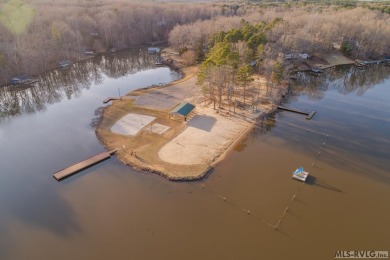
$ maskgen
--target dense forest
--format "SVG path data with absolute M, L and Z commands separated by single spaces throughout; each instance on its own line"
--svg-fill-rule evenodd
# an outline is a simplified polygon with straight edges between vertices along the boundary
M 325 4 L 312 4 L 308 2 L 282 1 L 282 3 L 262 1 L 255 3 L 250 1 L 224 2 L 202 1 L 202 3 L 186 1 L 176 2 L 163 1 L 157 2 L 135 2 L 120 0 L 113 1 L 77 0 L 9 0 L 0 2 L 0 82 L 5 84 L 11 77 L 21 74 L 30 74 L 34 75 L 57 66 L 59 61 L 64 60 L 78 61 L 87 58 L 86 54 L 105 52 L 113 48 L 122 49 L 137 45 L 168 42 L 187 57 L 194 57 L 199 61 L 204 60 L 213 44 L 214 35 L 234 29 L 240 29 L 244 20 L 251 26 L 279 21 L 272 29 L 263 31 L 265 42 L 262 43 L 262 66 L 271 60 L 277 60 L 279 53 L 314 53 L 332 50 L 334 43 L 341 44 L 343 51 L 353 59 L 375 58 L 390 54 L 390 15 L 386 13 L 387 4 L 346 5 L 331 5 L 324 1 Z M 252 47 L 251 55 L 258 55 L 256 48 Z M 247 44 L 242 38 L 234 44 Z M 250 58 L 246 52 L 246 60 L 260 59 L 254 57 Z
M 80 1 L 58 0 L 54 1 L 42 0 L 27 1 L 17 0 L 11 0 L 0 4 L 0 82 L 5 83 L 10 77 L 20 74 L 36 74 L 42 71 L 55 67 L 60 60 L 70 60 L 75 61 L 85 58 L 85 51 L 103 52 L 112 48 L 121 49 L 136 45 L 167 41 L 169 32 L 176 25 L 185 24 L 199 20 L 208 20 L 221 15 L 222 9 L 211 5 L 191 3 L 138 3 L 126 1 Z M 229 16 L 229 11 L 224 13 Z
M 226 31 L 239 28 L 243 19 L 252 24 L 263 22 L 267 23 L 277 19 L 282 19 L 280 23 L 267 33 L 270 50 L 270 55 L 274 58 L 280 53 L 309 53 L 329 51 L 333 49 L 334 43 L 343 44 L 346 49 L 346 54 L 355 59 L 377 58 L 390 53 L 390 15 L 382 12 L 360 7 L 351 9 L 347 8 L 323 7 L 313 5 L 305 7 L 280 7 L 261 9 L 248 13 L 244 16 L 220 17 L 212 20 L 198 21 L 191 24 L 179 25 L 172 30 L 169 40 L 171 45 L 182 51 L 192 49 L 202 56 L 207 49 L 211 35 L 220 31 Z
M 345 0 L 303 0 L 299 1 L 283 0 L 249 0 L 249 2 L 255 3 L 261 5 L 262 7 L 275 6 L 305 6 L 313 4 L 323 6 L 331 6 L 349 8 L 364 7 L 373 10 L 378 10 L 384 13 L 390 14 L 390 1 L 386 0 L 373 1 Z
M 259 89 L 249 82 L 253 80 L 252 73 L 257 72 L 265 76 L 267 86 L 266 95 L 272 99 L 278 96 L 275 87 L 280 86 L 284 79 L 288 78 L 288 71 L 295 65 L 284 57 L 313 57 L 320 58 L 328 53 L 337 52 L 335 46 L 352 59 L 380 59 L 390 54 L 390 15 L 380 12 L 361 7 L 357 8 L 345 8 L 314 5 L 303 7 L 293 7 L 284 5 L 270 8 L 253 9 L 244 16 L 218 17 L 212 20 L 198 21 L 191 24 L 178 25 L 171 31 L 169 39 L 170 44 L 182 53 L 183 60 L 192 57 L 202 63 L 198 78 L 198 82 L 202 87 L 207 98 L 220 108 L 235 106 L 239 103 L 243 107 L 250 106 L 255 112 L 258 104 Z

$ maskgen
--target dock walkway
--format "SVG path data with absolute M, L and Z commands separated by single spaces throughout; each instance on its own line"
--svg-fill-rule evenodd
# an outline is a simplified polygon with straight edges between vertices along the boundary
M 116 100 L 120 100 L 123 98 L 119 97 L 110 97 L 106 98 L 103 102 L 105 104 L 111 101 Z
M 316 111 L 308 112 L 301 111 L 296 109 L 288 108 L 281 106 L 277 106 L 278 109 L 290 112 L 292 112 L 300 114 L 306 115 L 306 119 L 308 120 L 313 119 L 311 118 L 315 115 Z
M 53 176 L 57 181 L 61 181 L 60 180 L 76 173 L 82 170 L 98 163 L 108 158 L 118 150 L 115 149 L 113 150 L 107 151 L 99 154 L 87 159 L 68 167 L 54 173 Z

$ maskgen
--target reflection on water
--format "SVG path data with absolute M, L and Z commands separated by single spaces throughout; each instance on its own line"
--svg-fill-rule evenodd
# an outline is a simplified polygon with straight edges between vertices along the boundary
M 98 168 L 117 161 L 113 159 L 102 163 L 78 174 L 71 179 L 58 183 L 52 178 L 52 173 L 81 160 L 105 150 L 95 136 L 94 128 L 90 126 L 93 117 L 97 116 L 106 97 L 118 95 L 118 89 L 123 94 L 135 89 L 161 83 L 167 83 L 178 78 L 179 74 L 166 67 L 155 67 L 154 62 L 156 55 L 148 55 L 146 50 L 132 50 L 99 56 L 73 65 L 68 70 L 55 70 L 42 74 L 39 79 L 39 84 L 29 87 L 16 87 L 10 86 L 0 87 L 0 221 L 0 259 L 9 259 L 11 253 L 14 259 L 48 259 L 48 255 L 39 257 L 27 257 L 21 248 L 27 248 L 36 240 L 45 241 L 47 235 L 62 239 L 69 239 L 76 234 L 83 234 L 86 225 L 80 219 L 86 207 L 77 208 L 67 197 L 67 189 L 80 185 L 82 176 L 93 176 Z M 85 191 L 86 186 L 69 193 L 81 198 L 89 197 L 78 192 Z M 133 172 L 131 168 L 126 167 L 127 172 Z M 36 251 L 37 255 L 46 253 Z M 42 245 L 32 248 L 43 248 Z
M 389 150 L 385 147 L 390 147 L 390 126 L 388 97 L 390 96 L 390 69 L 382 65 L 371 65 L 362 70 L 352 66 L 345 66 L 327 70 L 322 74 L 315 76 L 300 72 L 298 81 L 291 86 L 291 96 L 285 101 L 287 105 L 306 111 L 316 110 L 317 114 L 312 121 L 304 120 L 303 116 L 287 112 L 280 112 L 261 121 L 258 126 L 248 138 L 254 140 L 263 138 L 262 134 L 272 130 L 273 134 L 286 141 L 284 145 L 311 155 L 316 155 L 322 149 L 326 150 L 326 156 L 322 156 L 323 160 L 343 169 L 352 169 L 355 173 L 364 175 L 390 184 Z M 375 87 L 375 90 L 369 91 Z
M 0 118 L 17 115 L 25 113 L 32 113 L 45 110 L 48 104 L 53 104 L 59 102 L 64 98 L 71 99 L 73 95 L 76 97 L 80 95 L 82 89 L 87 89 L 93 84 L 97 85 L 102 83 L 103 79 L 107 77 L 112 79 L 116 79 L 122 77 L 155 67 L 155 63 L 156 55 L 151 55 L 147 53 L 146 49 L 135 49 L 130 51 L 122 51 L 112 54 L 106 54 L 81 62 L 72 65 L 70 69 L 61 69 L 50 71 L 39 76 L 39 83 L 29 86 L 22 87 L 18 86 L 8 86 L 0 87 Z
M 298 73 L 296 82 L 293 82 L 293 92 L 297 91 L 299 95 L 305 94 L 314 99 L 319 99 L 323 98 L 327 90 L 336 90 L 340 93 L 346 95 L 346 94 L 355 93 L 360 96 L 364 94 L 369 89 L 389 78 L 389 68 L 381 64 L 375 65 L 366 66 L 363 70 L 354 66 L 340 66 L 328 69 L 321 73 L 314 75 L 303 72 Z

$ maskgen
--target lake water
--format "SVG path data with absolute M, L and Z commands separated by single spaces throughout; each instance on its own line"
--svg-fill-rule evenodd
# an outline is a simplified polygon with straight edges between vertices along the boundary
M 155 56 L 146 54 L 145 49 L 115 54 L 103 56 L 75 65 L 70 70 L 49 72 L 41 76 L 40 85 L 33 88 L 13 90 L 6 88 L 0 88 L 0 208 L 0 259 L 333 259 L 336 250 L 389 250 L 390 232 L 390 159 L 390 67 L 374 66 L 363 71 L 348 67 L 328 70 L 324 75 L 317 77 L 301 74 L 284 105 L 307 111 L 317 110 L 314 120 L 305 120 L 304 116 L 286 112 L 280 112 L 263 120 L 206 179 L 196 182 L 170 182 L 154 174 L 136 171 L 120 162 L 114 157 L 60 182 L 53 180 L 52 173 L 82 159 L 104 151 L 104 147 L 96 140 L 93 125 L 105 97 L 126 93 L 134 89 L 177 79 L 178 74 L 166 67 L 154 68 Z M 291 171 L 302 165 L 311 173 L 307 184 L 303 184 L 291 178 Z M 287 211 L 276 230 L 270 226 L 277 225 L 287 206 Z

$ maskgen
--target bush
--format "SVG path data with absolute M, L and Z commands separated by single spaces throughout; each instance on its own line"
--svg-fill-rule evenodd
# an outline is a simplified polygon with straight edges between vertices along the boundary
M 196 55 L 194 51 L 192 50 L 188 50 L 184 52 L 181 55 L 181 57 L 185 62 L 187 66 L 194 65 L 196 61 Z
M 353 44 L 347 41 L 343 41 L 340 47 L 340 51 L 343 53 L 348 56 L 351 56 L 354 48 L 353 49 Z

